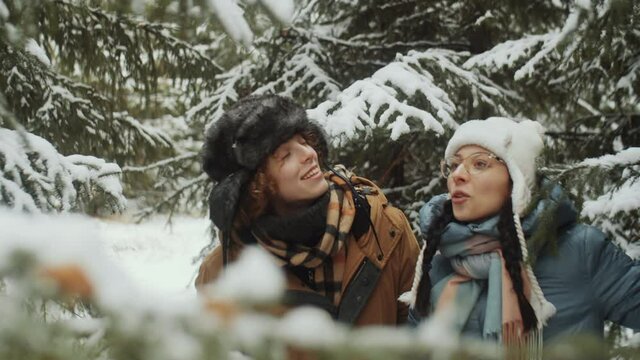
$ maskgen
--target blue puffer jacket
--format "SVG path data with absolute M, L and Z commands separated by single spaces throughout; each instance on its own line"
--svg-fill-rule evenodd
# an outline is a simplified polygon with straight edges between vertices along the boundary
M 544 210 L 553 203 L 557 204 L 556 216 L 558 232 L 557 251 L 541 253 L 534 267 L 534 271 L 545 296 L 556 308 L 557 312 L 548 322 L 544 330 L 544 338 L 546 345 L 562 336 L 587 333 L 603 336 L 604 320 L 610 320 L 623 326 L 638 330 L 640 326 L 640 263 L 631 259 L 620 249 L 609 241 L 603 233 L 594 227 L 576 223 L 577 214 L 574 207 L 559 186 L 555 186 L 548 199 L 541 200 L 532 212 L 521 222 L 527 238 L 533 233 Z M 486 288 L 474 307 L 468 320 L 463 329 L 463 335 L 481 337 L 487 299 Z M 446 195 L 440 195 L 431 199 L 420 211 L 420 222 L 423 235 L 427 232 L 433 220 L 440 214 Z M 430 274 L 433 285 L 453 271 L 448 260 L 438 253 L 433 259 Z M 409 322 L 416 324 L 421 320 L 412 310 L 409 315 Z M 482 226 L 482 224 L 469 224 L 468 226 Z

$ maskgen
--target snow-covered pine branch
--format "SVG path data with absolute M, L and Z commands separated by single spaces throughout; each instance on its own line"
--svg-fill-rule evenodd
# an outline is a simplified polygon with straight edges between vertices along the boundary
M 640 209 L 640 166 L 636 166 L 632 169 L 626 169 L 623 173 L 623 177 L 627 179 L 614 190 L 606 194 L 599 196 L 597 199 L 585 201 L 581 214 L 583 216 L 587 216 L 591 218 L 601 215 L 612 217 L 621 212 L 628 212 Z M 635 173 L 635 176 L 631 176 L 631 172 Z
M 537 64 L 549 56 L 553 51 L 558 50 L 559 46 L 569 41 L 573 42 L 566 49 L 563 58 L 567 59 L 571 51 L 574 50 L 581 40 L 580 36 L 575 34 L 581 29 L 585 29 L 588 25 L 590 19 L 593 19 L 593 12 L 591 0 L 577 0 L 572 8 L 570 13 L 561 29 L 553 31 L 543 36 L 545 38 L 542 47 L 520 68 L 515 73 L 513 78 L 517 81 L 529 77 L 534 73 L 534 69 Z M 603 13 L 607 9 L 602 9 Z
M 161 200 L 148 207 L 138 211 L 136 215 L 139 222 L 164 209 L 169 209 L 171 217 L 181 201 L 191 204 L 191 208 L 195 204 L 201 203 L 206 197 L 205 195 L 207 192 L 210 181 L 206 173 L 202 173 L 198 177 L 183 181 L 179 181 L 177 186 L 167 194 L 163 196 Z
M 253 41 L 253 33 L 244 16 L 244 11 L 238 4 L 236 0 L 209 0 L 209 6 L 220 22 L 229 36 L 235 41 L 242 44 L 246 47 L 250 47 Z
M 443 49 L 431 49 L 424 52 L 411 51 L 406 55 L 398 56 L 396 60 L 377 71 L 369 78 L 357 81 L 340 93 L 335 101 L 328 100 L 309 112 L 310 116 L 323 124 L 330 135 L 352 137 L 360 130 L 379 127 L 389 129 L 391 139 L 396 140 L 400 135 L 409 132 L 412 128 L 407 121 L 412 118 L 420 123 L 419 131 L 434 131 L 439 134 L 444 132 L 443 124 L 450 128 L 457 128 L 455 119 L 461 89 L 465 89 L 471 92 L 474 105 L 482 103 L 490 105 L 498 113 L 505 113 L 503 106 L 505 100 L 518 99 L 518 94 L 502 88 L 487 78 L 462 68 L 458 64 L 466 55 Z
M 608 154 L 597 158 L 593 158 L 585 159 L 575 166 L 586 167 L 594 167 L 611 168 L 615 166 L 621 166 L 640 165 L 640 147 L 630 147 L 612 155 Z
M 571 173 L 585 169 L 594 168 L 607 169 L 611 169 L 616 167 L 621 168 L 638 165 L 640 164 L 640 147 L 631 147 L 626 149 L 622 150 L 615 154 L 608 154 L 595 158 L 591 158 L 585 159 L 573 165 L 570 165 L 563 168 L 543 168 L 544 173 L 552 174 L 557 178 L 561 178 Z
M 228 106 L 238 100 L 238 95 L 236 90 L 236 86 L 248 77 L 255 66 L 251 61 L 245 60 L 226 72 L 218 78 L 220 82 L 218 87 L 214 91 L 212 95 L 204 98 L 196 105 L 188 110 L 185 115 L 186 122 L 192 122 L 197 120 L 204 125 L 203 128 L 217 121 L 222 115 Z
M 276 93 L 289 97 L 300 98 L 302 94 L 320 99 L 325 99 L 334 100 L 340 91 L 338 82 L 329 76 L 321 66 L 331 64 L 323 48 L 316 42 L 310 41 L 297 49 L 291 57 L 286 59 L 279 65 L 282 70 L 281 75 L 276 79 L 262 86 L 254 91 L 254 93 Z
M 466 69 L 480 68 L 490 73 L 500 71 L 506 68 L 512 68 L 517 65 L 522 61 L 530 58 L 533 51 L 542 43 L 546 43 L 552 36 L 552 34 L 544 34 L 540 35 L 526 35 L 522 38 L 514 40 L 509 40 L 499 44 L 487 51 L 470 57 L 462 66 Z
M 634 87 L 636 89 L 640 88 L 639 83 L 640 85 L 640 54 L 638 54 L 630 63 L 628 67 L 628 72 L 620 78 L 616 84 L 616 89 L 622 89 L 627 90 L 628 94 L 630 95 L 634 94 Z M 640 91 L 635 91 L 636 97 L 637 98 Z
M 192 160 L 196 159 L 200 154 L 192 152 L 188 152 L 174 157 L 161 160 L 152 164 L 141 166 L 125 166 L 121 169 L 123 173 L 132 172 L 144 172 L 152 170 L 176 163 L 181 163 L 187 160 Z
M 84 208 L 95 196 L 104 196 L 105 200 L 102 206 L 112 212 L 119 212 L 125 209 L 126 204 L 119 178 L 121 172 L 119 166 L 91 156 L 75 155 L 63 156 L 48 142 L 42 138 L 29 133 L 0 128 L 0 202 L 13 208 L 31 212 L 67 211 Z
M 60 54 L 60 63 L 70 69 L 77 65 L 81 66 L 84 74 L 91 73 L 104 80 L 105 73 L 118 77 L 125 75 L 139 85 L 145 84 L 147 90 L 153 87 L 158 76 L 165 75 L 186 78 L 200 78 L 211 79 L 223 70 L 221 66 L 191 44 L 171 35 L 176 29 L 175 24 L 165 24 L 147 21 L 139 17 L 122 14 L 115 14 L 96 7 L 89 7 L 86 3 L 65 0 L 43 1 L 43 10 L 41 16 L 41 29 L 43 38 L 55 46 Z M 91 43 L 84 40 L 88 38 L 97 39 Z M 121 78 L 110 80 L 125 81 Z
M 244 15 L 244 11 L 238 0 L 209 0 L 208 3 L 210 9 L 222 25 L 226 32 L 232 39 L 248 48 L 252 45 L 254 38 L 254 34 Z M 283 25 L 287 25 L 291 23 L 294 12 L 294 2 L 291 0 L 258 0 L 264 9 L 274 18 Z
M 610 169 L 616 167 L 621 167 L 624 169 L 622 175 L 618 181 L 619 185 L 612 186 L 608 193 L 600 196 L 597 199 L 585 201 L 582 211 L 582 215 L 592 218 L 601 215 L 612 217 L 620 212 L 631 212 L 629 211 L 640 209 L 640 147 L 632 147 L 621 151 L 613 155 L 605 155 L 598 158 L 586 159 L 575 166 L 577 167 Z
M 56 148 L 63 153 L 92 153 L 99 147 L 102 156 L 130 154 L 133 150 L 139 150 L 145 147 L 172 148 L 172 142 L 169 136 L 156 129 L 145 126 L 126 112 L 113 112 L 114 103 L 85 84 L 78 83 L 54 72 L 31 56 L 6 45 L 0 46 L 0 82 L 6 85 L 3 91 L 9 101 L 9 106 L 21 123 L 31 132 L 37 135 L 49 138 L 56 137 Z

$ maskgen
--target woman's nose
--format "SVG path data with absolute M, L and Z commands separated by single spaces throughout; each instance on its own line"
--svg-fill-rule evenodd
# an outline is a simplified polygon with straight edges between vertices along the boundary
M 467 181 L 470 175 L 466 169 L 464 165 L 464 163 L 460 163 L 454 170 L 451 174 L 452 177 L 455 182 L 460 182 Z
M 305 144 L 300 144 L 300 149 L 299 147 L 300 155 L 300 159 L 302 163 L 305 163 L 309 161 L 314 159 L 316 157 L 316 153 L 314 149 L 312 147 Z

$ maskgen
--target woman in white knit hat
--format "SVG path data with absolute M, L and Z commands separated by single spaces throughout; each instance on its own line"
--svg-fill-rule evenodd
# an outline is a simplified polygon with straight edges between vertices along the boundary
M 536 159 L 544 147 L 542 137 L 544 130 L 539 123 L 532 121 L 515 122 L 509 119 L 493 117 L 486 120 L 472 120 L 461 125 L 449 141 L 442 164 L 442 174 L 447 180 L 448 194 L 433 197 L 420 211 L 421 231 L 426 242 L 418 261 L 412 290 L 400 297 L 411 306 L 409 321 L 417 323 L 420 319 L 448 308 L 453 308 L 454 326 L 462 334 L 519 346 L 530 357 L 541 357 L 542 341 L 556 340 L 563 336 L 589 333 L 602 337 L 605 319 L 640 330 L 640 266 L 607 240 L 602 232 L 593 227 L 577 223 L 577 212 L 560 187 L 536 175 Z

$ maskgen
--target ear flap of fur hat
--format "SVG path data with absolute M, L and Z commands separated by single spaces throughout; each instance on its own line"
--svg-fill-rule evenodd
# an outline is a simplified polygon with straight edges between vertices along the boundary
M 209 198 L 210 218 L 218 229 L 228 229 L 232 224 L 239 200 L 241 191 L 244 185 L 250 180 L 251 174 L 245 170 L 240 170 L 223 179 L 211 190 Z
M 506 164 L 513 184 L 512 199 L 515 213 L 522 216 L 530 201 L 533 188 L 535 184 L 536 160 L 544 146 L 543 138 L 544 128 L 538 122 L 527 120 L 518 123 L 508 118 L 492 117 L 485 120 L 473 120 L 466 122 L 459 127 L 450 140 L 445 151 L 445 158 L 453 156 L 460 148 L 466 145 L 478 145 L 500 157 Z

